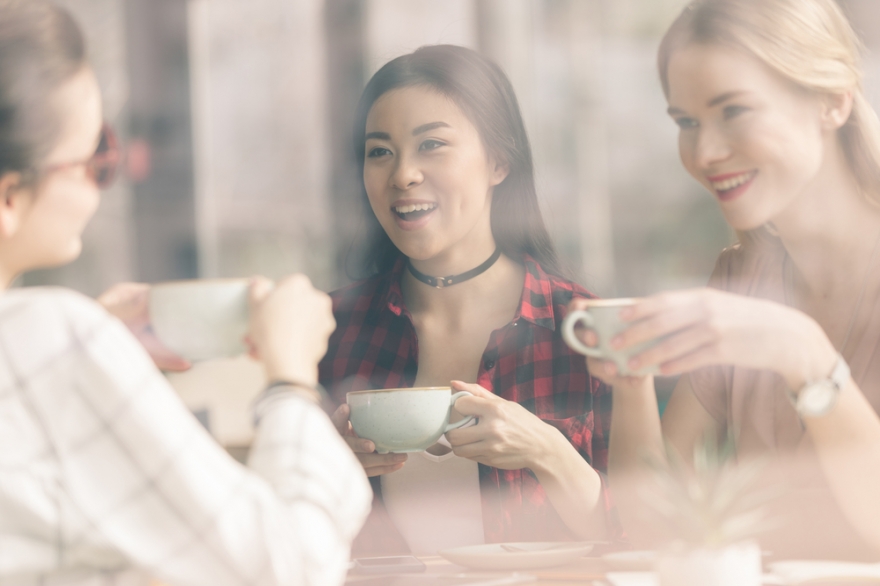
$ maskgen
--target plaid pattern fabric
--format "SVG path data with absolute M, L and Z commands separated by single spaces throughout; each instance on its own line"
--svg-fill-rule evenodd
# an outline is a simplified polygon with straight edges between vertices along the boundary
M 505 399 L 519 403 L 547 423 L 558 428 L 593 467 L 602 472 L 606 471 L 611 413 L 611 390 L 588 374 L 584 357 L 570 350 L 558 332 L 567 304 L 575 297 L 594 297 L 588 291 L 569 281 L 549 275 L 529 256 L 524 261 L 526 274 L 520 307 L 510 324 L 492 333 L 482 359 L 476 383 Z M 328 353 L 319 368 L 320 380 L 341 404 L 345 399 L 344 392 L 369 388 L 412 387 L 415 381 L 418 367 L 418 347 L 415 330 L 403 301 L 399 280 L 406 263 L 402 258 L 390 272 L 356 284 L 332 293 L 337 329 L 331 337 Z M 548 501 L 544 491 L 530 469 L 503 470 L 479 465 L 485 536 L 488 541 L 528 541 L 569 535 L 564 524 Z M 378 491 L 379 483 L 373 482 L 374 491 Z
M 321 409 L 294 393 L 273 396 L 258 405 L 261 419 L 248 469 L 234 461 L 197 422 L 125 327 L 92 301 L 74 293 L 56 289 L 23 289 L 0 293 L 0 584 L 145 584 L 150 576 L 173 585 L 333 585 L 344 581 L 350 544 L 366 515 L 371 497 L 362 469 Z

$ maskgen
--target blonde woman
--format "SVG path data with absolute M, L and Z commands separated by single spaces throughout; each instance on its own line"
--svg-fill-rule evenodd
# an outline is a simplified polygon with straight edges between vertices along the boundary
M 697 0 L 688 6 L 665 35 L 659 51 L 659 69 L 671 116 L 680 128 L 680 157 L 688 172 L 714 195 L 729 224 L 740 234 L 739 243 L 723 252 L 707 289 L 671 292 L 654 296 L 621 313 L 633 325 L 612 342 L 622 348 L 665 336 L 659 344 L 631 360 L 631 368 L 655 365 L 666 375 L 683 374 L 661 421 L 658 417 L 652 378 L 619 377 L 611 363 L 590 363 L 590 371 L 614 386 L 609 468 L 611 485 L 632 538 L 651 543 L 663 537 L 641 522 L 646 510 L 636 485 L 644 481 L 645 451 L 661 458 L 663 438 L 687 456 L 708 432 L 733 433 L 739 459 L 768 458 L 765 481 L 786 490 L 771 508 L 776 528 L 764 536 L 763 546 L 782 556 L 877 559 L 880 549 L 880 353 L 880 126 L 862 91 L 858 39 L 834 0 Z

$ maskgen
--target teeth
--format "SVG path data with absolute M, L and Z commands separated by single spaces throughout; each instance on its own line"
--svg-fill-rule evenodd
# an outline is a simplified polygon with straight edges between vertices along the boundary
M 402 214 L 410 213 L 416 211 L 430 210 L 436 208 L 435 204 L 429 203 L 425 203 L 423 204 L 412 204 L 393 208 L 395 212 Z
M 720 181 L 711 183 L 713 188 L 717 191 L 727 191 L 745 183 L 753 177 L 753 172 L 748 172 Z

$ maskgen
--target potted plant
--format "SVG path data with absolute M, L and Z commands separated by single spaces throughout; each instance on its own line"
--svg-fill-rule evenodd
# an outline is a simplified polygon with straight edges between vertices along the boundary
M 773 495 L 767 491 L 756 489 L 756 482 L 764 464 L 759 461 L 737 463 L 734 458 L 735 448 L 731 437 L 721 443 L 713 436 L 709 436 L 694 449 L 693 465 L 688 465 L 673 447 L 666 446 L 666 462 L 653 464 L 657 479 L 649 492 L 643 491 L 642 495 L 659 516 L 673 542 L 658 558 L 656 569 L 661 586 L 760 586 L 762 573 L 760 548 L 753 538 L 767 526 L 763 508 Z

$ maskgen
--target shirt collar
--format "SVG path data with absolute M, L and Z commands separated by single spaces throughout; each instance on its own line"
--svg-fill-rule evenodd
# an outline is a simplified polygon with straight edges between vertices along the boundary
M 522 319 L 555 332 L 556 325 L 551 283 L 551 278 L 530 255 L 526 254 L 523 259 L 525 274 L 524 284 L 520 304 L 513 321 Z M 406 266 L 406 257 L 402 256 L 397 260 L 387 275 L 387 287 L 382 299 L 382 305 L 396 315 L 400 316 L 408 313 L 404 303 L 400 282 Z

